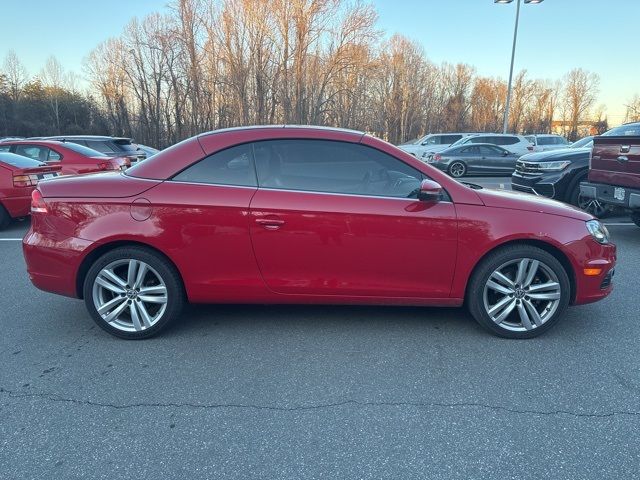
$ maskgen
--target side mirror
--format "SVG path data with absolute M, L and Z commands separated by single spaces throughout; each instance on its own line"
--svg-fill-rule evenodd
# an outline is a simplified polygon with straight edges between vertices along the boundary
M 507 156 L 511 153 L 510 152 L 505 150 L 504 152 L 503 150 L 503 156 Z
M 434 181 L 429 179 L 424 179 L 421 183 L 420 189 L 418 193 L 418 199 L 422 201 L 437 201 L 441 198 L 443 190 L 441 185 Z

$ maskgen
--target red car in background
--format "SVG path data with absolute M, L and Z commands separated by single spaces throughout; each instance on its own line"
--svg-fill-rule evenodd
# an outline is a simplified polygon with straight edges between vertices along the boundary
M 554 326 L 568 305 L 598 301 L 610 294 L 617 252 L 604 226 L 590 214 L 552 200 L 463 184 L 386 142 L 360 132 L 317 127 L 273 126 L 220 130 L 193 137 L 159 153 L 124 172 L 70 177 L 42 182 L 33 193 L 31 226 L 22 243 L 30 280 L 42 290 L 83 299 L 97 325 L 116 336 L 135 339 L 151 336 L 179 317 L 184 303 L 299 303 L 458 306 L 466 304 L 478 322 L 499 336 L 530 339 Z
M 71 175 L 127 169 L 131 164 L 130 159 L 119 157 L 111 157 L 92 149 L 75 143 L 46 140 L 16 140 L 0 142 L 0 152 L 4 151 L 27 157 L 44 163 L 61 166 L 61 175 Z
M 31 203 L 31 194 L 38 182 L 43 179 L 57 177 L 62 167 L 48 165 L 41 162 L 6 152 L 0 152 L 0 229 L 7 228 L 12 218 L 17 218 L 29 215 Z

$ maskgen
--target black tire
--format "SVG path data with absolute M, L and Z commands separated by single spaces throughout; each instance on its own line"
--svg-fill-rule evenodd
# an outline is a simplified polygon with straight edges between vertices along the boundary
M 586 180 L 587 176 L 586 173 L 577 178 L 572 187 L 568 197 L 568 202 L 573 205 L 578 207 L 598 218 L 605 218 L 611 211 L 610 207 L 598 201 L 590 202 L 586 203 L 582 198 L 580 194 L 580 182 Z
M 6 210 L 3 205 L 0 205 L 0 230 L 4 229 L 8 227 L 11 221 L 11 217 L 10 216 Z
M 640 212 L 637 211 L 630 214 L 630 217 L 633 223 L 635 223 L 639 228 L 640 226 Z
M 554 326 L 561 318 L 569 303 L 570 297 L 570 283 L 568 275 L 563 266 L 554 256 L 539 248 L 529 245 L 513 245 L 500 248 L 488 254 L 475 269 L 467 289 L 466 302 L 471 314 L 479 324 L 494 334 L 503 338 L 522 339 L 533 338 L 545 332 Z M 560 290 L 560 297 L 553 313 L 540 325 L 528 330 L 516 331 L 509 329 L 510 323 L 506 322 L 498 324 L 492 320 L 485 306 L 485 287 L 491 275 L 501 266 L 519 259 L 527 259 L 536 260 L 551 270 L 556 275 Z M 518 307 L 512 309 L 506 320 L 519 319 L 518 311 L 521 300 L 513 299 L 518 302 Z M 542 301 L 531 301 L 541 305 Z M 526 310 L 524 302 L 521 307 Z M 547 280 L 540 280 L 541 284 Z
M 173 264 L 161 255 L 152 250 L 142 247 L 132 246 L 117 248 L 106 253 L 97 259 L 90 268 L 84 281 L 83 290 L 85 304 L 91 316 L 98 326 L 114 336 L 126 339 L 144 339 L 157 334 L 180 316 L 186 300 L 183 284 L 180 276 Z M 104 320 L 98 311 L 94 301 L 94 284 L 97 277 L 104 268 L 115 262 L 131 259 L 146 263 L 153 270 L 153 274 L 159 276 L 166 287 L 166 308 L 157 320 L 149 327 L 139 331 L 125 331 Z
M 460 178 L 465 176 L 467 172 L 467 168 L 465 164 L 459 161 L 455 161 L 449 165 L 448 170 L 449 175 L 455 178 Z

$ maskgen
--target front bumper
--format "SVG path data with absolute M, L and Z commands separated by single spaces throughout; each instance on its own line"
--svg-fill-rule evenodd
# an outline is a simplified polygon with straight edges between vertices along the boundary
M 589 182 L 581 182 L 580 187 L 580 192 L 584 197 L 596 199 L 605 204 L 612 205 L 631 210 L 640 210 L 640 190 L 627 187 L 617 187 L 613 185 L 593 183 Z
M 511 180 L 512 190 L 524 192 L 559 200 L 565 200 L 567 196 L 567 189 L 571 180 L 564 170 L 559 172 L 550 172 L 545 174 L 534 176 L 524 176 L 515 171 L 512 175 Z
M 600 244 L 588 236 L 583 239 L 566 245 L 571 255 L 575 276 L 575 295 L 572 303 L 576 305 L 591 303 L 603 299 L 613 291 L 613 280 L 617 258 L 616 247 L 614 243 Z M 599 269 L 602 271 L 597 275 L 585 275 L 585 269 Z

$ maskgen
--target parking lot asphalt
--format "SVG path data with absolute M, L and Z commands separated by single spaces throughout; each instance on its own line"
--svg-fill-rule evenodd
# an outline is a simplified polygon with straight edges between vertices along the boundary
M 179 323 L 152 339 L 136 342 L 115 339 L 92 324 L 81 301 L 46 294 L 30 286 L 18 240 L 0 241 L 0 327 L 0 477 L 4 479 L 55 478 L 399 478 L 640 478 L 640 316 L 637 305 L 637 276 L 640 271 L 640 227 L 613 224 L 610 229 L 620 251 L 614 293 L 601 303 L 570 308 L 562 322 L 542 337 L 525 341 L 502 340 L 484 332 L 464 309 L 303 306 L 190 306 Z M 0 233 L 1 238 L 19 238 L 26 232 L 27 221 Z

